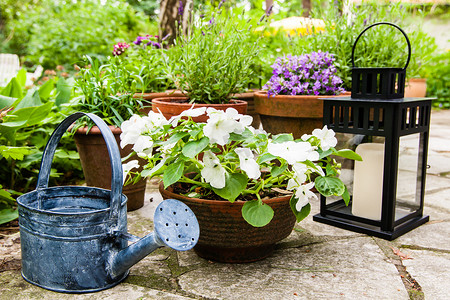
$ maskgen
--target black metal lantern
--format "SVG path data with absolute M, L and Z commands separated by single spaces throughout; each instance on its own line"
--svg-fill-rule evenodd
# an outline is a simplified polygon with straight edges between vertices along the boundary
M 324 115 L 323 124 L 335 131 L 346 148 L 352 148 L 363 158 L 362 162 L 342 160 L 341 178 L 347 186 L 351 201 L 347 207 L 342 198 L 321 196 L 320 205 L 320 213 L 314 216 L 312 220 L 357 232 L 364 233 L 385 239 L 392 240 L 428 221 L 429 217 L 423 214 L 428 142 L 432 98 L 399 98 L 388 89 L 389 95 L 384 98 L 384 93 L 377 93 L 377 98 L 371 91 L 380 91 L 384 80 L 379 80 L 372 83 L 378 83 L 374 90 L 354 88 L 359 81 L 352 81 L 352 97 L 324 98 Z M 362 71 L 364 81 L 372 74 L 378 73 L 379 68 L 372 70 Z M 361 69 L 353 68 L 353 78 L 361 73 Z M 400 92 L 403 95 L 404 86 Z M 360 94 L 360 99 L 354 96 Z M 391 74 L 389 70 L 385 74 Z
M 410 42 L 405 32 L 401 28 L 394 24 L 386 22 L 381 22 L 377 23 L 374 23 L 363 30 L 356 39 L 352 49 L 352 84 L 351 97 L 359 99 L 375 99 L 379 98 L 384 99 L 388 99 L 403 98 L 404 96 L 406 73 L 406 69 L 409 63 L 411 56 L 411 47 Z M 365 68 L 355 67 L 354 53 L 358 41 L 365 32 L 371 28 L 379 25 L 387 25 L 395 27 L 402 33 L 406 40 L 408 47 L 408 57 L 404 68 Z

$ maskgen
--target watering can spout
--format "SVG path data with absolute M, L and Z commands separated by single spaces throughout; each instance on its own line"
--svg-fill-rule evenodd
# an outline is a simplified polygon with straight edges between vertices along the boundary
M 113 278 L 124 274 L 128 269 L 146 256 L 160 247 L 167 246 L 179 251 L 184 251 L 192 249 L 196 244 L 200 234 L 198 222 L 194 214 L 188 206 L 177 200 L 169 199 L 160 203 L 155 212 L 154 219 L 154 231 L 141 239 L 125 233 L 124 238 L 135 242 L 111 256 L 109 263 L 110 274 Z

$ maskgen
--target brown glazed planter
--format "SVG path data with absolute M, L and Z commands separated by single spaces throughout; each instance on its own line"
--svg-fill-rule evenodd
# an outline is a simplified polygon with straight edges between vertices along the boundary
M 425 97 L 427 88 L 426 79 L 424 78 L 412 78 L 406 83 L 404 97 Z
M 292 133 L 295 139 L 299 138 L 304 134 L 310 134 L 314 129 L 323 127 L 323 101 L 318 98 L 335 97 L 337 96 L 326 96 L 322 95 L 318 96 L 310 95 L 278 95 L 269 98 L 266 91 L 256 92 L 254 97 L 255 101 L 255 106 L 256 112 L 260 114 L 261 122 L 264 130 L 273 134 L 288 133 Z
M 111 189 L 111 176 L 112 176 L 109 156 L 105 142 L 98 127 L 94 126 L 86 135 L 87 127 L 84 127 L 77 130 L 74 136 L 87 186 L 99 187 L 106 189 Z M 128 197 L 127 206 L 127 210 L 130 211 L 143 207 L 144 202 L 146 182 L 146 178 L 139 180 L 136 184 L 130 184 L 123 187 L 123 193 Z M 120 144 L 120 137 L 121 129 L 113 126 L 109 126 L 115 137 L 118 145 Z M 119 146 L 121 157 L 125 157 L 132 152 L 132 146 L 129 145 L 123 149 Z M 140 165 L 144 165 L 146 160 L 138 159 Z M 127 161 L 137 158 L 130 158 Z
M 161 112 L 167 120 L 172 117 L 180 114 L 184 111 L 190 109 L 194 104 L 189 103 L 186 97 L 182 98 L 178 97 L 168 97 L 166 98 L 158 98 L 152 100 L 152 110 L 155 112 Z M 211 107 L 216 109 L 225 111 L 226 109 L 231 107 L 236 109 L 240 114 L 247 114 L 247 102 L 242 100 L 232 100 L 228 103 L 224 104 L 203 104 L 195 103 L 194 108 L 205 107 Z M 200 116 L 192 118 L 196 122 L 206 122 L 209 117 L 205 114 Z
M 146 115 L 152 110 L 151 105 L 151 100 L 154 99 L 158 98 L 175 97 L 185 97 L 185 96 L 181 91 L 175 90 L 169 90 L 165 92 L 153 93 L 135 93 L 132 98 L 138 98 L 143 100 L 144 107 L 140 110 L 141 113 Z
M 191 198 L 174 193 L 172 188 L 165 189 L 161 181 L 159 189 L 164 199 L 176 199 L 183 202 L 190 207 L 197 217 L 200 227 L 200 235 L 198 243 L 194 248 L 195 252 L 201 257 L 210 260 L 228 263 L 240 263 L 257 261 L 266 258 L 273 252 L 275 244 L 288 236 L 292 231 L 296 220 L 291 210 L 289 203 L 290 196 L 287 196 L 265 200 L 263 200 L 266 204 L 270 205 L 274 211 L 274 216 L 270 223 L 263 227 L 254 227 L 249 224 L 243 219 L 241 211 L 244 201 L 235 201 L 233 204 L 228 201 L 197 199 L 199 198 Z

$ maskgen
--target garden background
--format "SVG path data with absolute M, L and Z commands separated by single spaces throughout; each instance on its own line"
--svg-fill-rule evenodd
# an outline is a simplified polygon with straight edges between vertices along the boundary
M 255 39 L 264 31 L 258 63 L 253 68 L 254 75 L 248 88 L 260 89 L 270 77 L 270 67 L 277 57 L 287 54 L 300 54 L 319 50 L 328 51 L 337 57 L 336 64 L 346 90 L 350 88 L 351 63 L 349 57 L 354 40 L 365 26 L 378 21 L 391 21 L 403 27 L 411 39 L 413 58 L 407 73 L 409 77 L 427 78 L 427 95 L 439 98 L 432 104 L 438 109 L 450 109 L 449 66 L 450 56 L 448 34 L 450 15 L 448 1 L 359 1 L 350 4 L 346 1 L 323 0 L 297 1 L 228 0 L 223 3 L 219 1 L 185 1 L 117 0 L 111 1 L 89 0 L 68 1 L 60 0 L 0 0 L 0 53 L 18 54 L 22 69 L 15 78 L 0 88 L 0 224 L 16 219 L 15 198 L 19 195 L 34 189 L 42 152 L 49 135 L 62 120 L 79 107 L 82 91 L 74 84 L 80 76 L 80 67 L 95 63 L 104 64 L 112 54 L 114 45 L 120 42 L 132 43 L 138 36 L 153 35 L 159 41 L 169 33 L 168 45 L 176 35 L 176 24 L 195 19 L 197 10 L 213 8 L 222 5 L 230 11 L 244 11 L 243 17 L 236 18 L 235 23 L 246 22 L 255 29 Z M 79 184 L 83 182 L 83 175 L 77 151 L 71 137 L 67 135 L 63 139 L 52 164 L 51 185 Z M 401 66 L 404 61 L 405 46 L 393 32 L 384 31 L 370 35 L 377 51 L 369 50 L 360 54 L 363 58 L 360 62 L 368 66 L 397 65 Z M 307 26 L 290 31 L 266 29 L 267 24 L 294 16 L 304 16 L 323 21 L 313 25 L 314 30 Z M 28 74 L 39 71 L 39 65 L 43 68 L 42 74 L 30 81 Z M 359 11 L 350 19 L 345 17 L 349 5 L 352 10 Z M 17 99 L 14 119 L 7 114 Z M 186 14 L 183 9 L 193 4 L 194 9 Z M 263 23 L 260 18 L 267 13 Z

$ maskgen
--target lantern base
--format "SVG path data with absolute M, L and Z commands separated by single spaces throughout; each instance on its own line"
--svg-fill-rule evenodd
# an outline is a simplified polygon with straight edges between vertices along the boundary
M 377 237 L 387 240 L 393 240 L 400 236 L 429 221 L 429 216 L 422 216 L 413 218 L 395 227 L 393 231 L 384 231 L 379 228 L 381 227 L 374 226 L 359 222 L 339 217 L 329 215 L 323 216 L 320 213 L 313 216 L 314 221 L 330 225 L 344 229 Z

